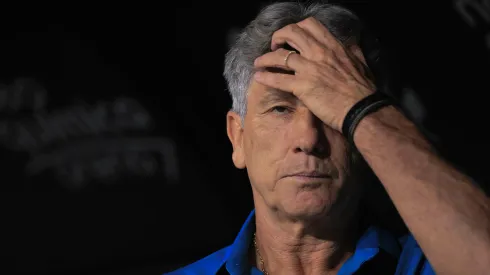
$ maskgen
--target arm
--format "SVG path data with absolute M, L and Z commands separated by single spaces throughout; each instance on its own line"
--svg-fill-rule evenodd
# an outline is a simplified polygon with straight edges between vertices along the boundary
M 364 118 L 358 126 L 354 136 L 355 144 L 384 186 L 401 216 L 421 247 L 436 272 L 440 274 L 488 274 L 490 269 L 490 202 L 483 192 L 471 183 L 471 179 L 456 170 L 448 163 L 436 155 L 429 144 L 420 134 L 412 123 L 393 107 L 386 107 Z M 293 94 L 305 104 L 312 113 L 333 129 L 341 132 L 343 119 L 354 103 L 377 90 L 363 71 L 360 62 L 365 64 L 365 60 L 359 47 L 345 48 L 317 19 L 309 18 L 298 23 L 289 25 L 275 32 L 272 37 L 271 47 L 272 51 L 256 59 L 254 65 L 258 68 L 279 68 L 294 71 L 294 75 L 262 71 L 255 73 L 255 80 L 264 85 Z M 289 54 L 287 50 L 277 48 L 285 42 L 293 46 L 301 54 Z
M 434 153 L 429 144 L 421 135 L 413 124 L 401 113 L 393 107 L 386 107 L 362 119 L 354 136 L 356 146 L 382 183 L 404 221 L 433 267 L 438 274 L 488 274 L 490 267 L 490 200 L 472 181 Z

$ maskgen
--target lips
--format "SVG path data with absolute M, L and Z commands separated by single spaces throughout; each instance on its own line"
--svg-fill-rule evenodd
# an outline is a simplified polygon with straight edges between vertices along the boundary
M 313 172 L 304 172 L 295 173 L 287 176 L 291 177 L 301 177 L 318 178 L 330 178 L 331 176 L 327 173 L 315 171 L 311 171 Z

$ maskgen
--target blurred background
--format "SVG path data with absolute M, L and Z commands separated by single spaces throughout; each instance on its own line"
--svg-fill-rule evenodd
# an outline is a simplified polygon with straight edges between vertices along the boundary
M 4 8 L 0 21 L 0 137 L 2 227 L 1 248 L 4 252 L 2 274 L 50 274 L 141 275 L 160 274 L 196 260 L 231 243 L 252 207 L 251 193 L 245 173 L 234 168 L 231 161 L 231 148 L 225 133 L 225 115 L 232 104 L 222 77 L 224 55 L 239 30 L 245 26 L 266 2 L 252 1 L 211 2 L 207 1 L 182 1 L 145 5 L 83 5 Z M 372 1 L 343 1 L 377 32 L 399 74 L 401 88 L 393 93 L 442 154 L 488 190 L 488 103 L 485 98 L 490 90 L 490 3 L 482 0 L 426 1 Z M 388 206 L 380 206 L 381 223 L 401 234 L 404 228 Z

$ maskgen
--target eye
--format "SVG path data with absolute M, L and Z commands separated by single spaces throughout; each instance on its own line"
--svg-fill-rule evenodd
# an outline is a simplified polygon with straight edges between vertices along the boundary
M 285 113 L 290 111 L 290 108 L 286 106 L 276 106 L 270 109 L 271 112 L 280 113 Z

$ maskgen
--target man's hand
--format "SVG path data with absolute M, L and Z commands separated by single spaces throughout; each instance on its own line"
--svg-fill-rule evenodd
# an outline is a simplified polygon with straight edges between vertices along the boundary
M 344 47 L 319 21 L 311 17 L 296 24 L 289 25 L 275 32 L 272 36 L 271 51 L 255 60 L 255 67 L 261 70 L 255 74 L 255 80 L 261 84 L 287 92 L 291 92 L 299 99 L 322 121 L 334 129 L 341 131 L 342 124 L 347 113 L 356 102 L 375 91 L 375 85 L 367 76 L 365 60 L 360 49 L 356 46 L 349 48 Z M 278 68 L 294 72 L 294 75 L 264 71 L 265 68 Z M 297 50 L 299 54 L 291 54 L 286 50 L 280 47 L 286 43 Z

